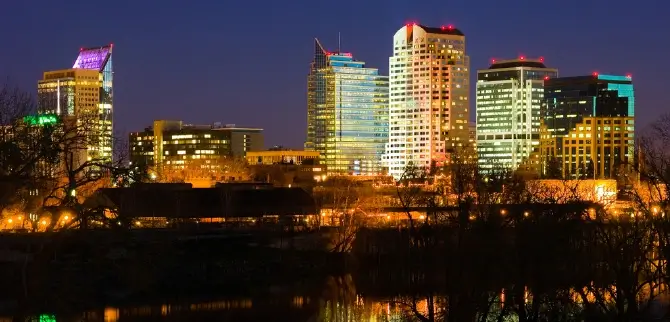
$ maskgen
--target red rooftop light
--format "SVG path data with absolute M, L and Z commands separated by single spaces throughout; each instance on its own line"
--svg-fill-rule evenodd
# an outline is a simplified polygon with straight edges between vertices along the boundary
M 450 30 L 454 28 L 453 25 L 449 25 L 448 28 L 449 30 L 450 28 Z
M 539 60 L 540 62 L 544 62 L 544 57 L 540 57 Z
M 627 74 L 626 77 L 628 78 L 632 78 L 632 75 L 631 74 Z
M 598 76 L 598 72 L 593 72 L 592 76 L 593 75 L 594 76 Z
M 84 51 L 84 48 L 82 47 L 80 47 L 80 51 Z
M 523 56 L 518 57 L 521 59 L 519 60 L 525 60 L 525 57 Z
M 545 76 L 544 79 L 545 80 L 549 80 L 549 76 Z
M 445 26 L 441 26 L 441 29 L 444 30 L 447 28 Z
M 491 62 L 494 63 L 496 62 L 496 59 L 491 59 Z

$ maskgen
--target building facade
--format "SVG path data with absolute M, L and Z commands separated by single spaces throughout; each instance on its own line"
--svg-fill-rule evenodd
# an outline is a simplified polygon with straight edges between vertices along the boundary
M 74 124 L 85 132 L 86 142 L 86 159 L 104 162 L 111 162 L 113 151 L 113 84 L 112 45 L 92 48 L 82 48 L 72 68 L 61 70 L 45 72 L 42 80 L 38 81 L 38 114 L 55 114 L 65 120 L 75 120 Z
M 264 149 L 262 129 L 256 128 L 243 128 L 232 125 L 223 126 L 219 124 L 209 125 L 197 125 L 185 124 L 181 121 L 157 120 L 151 127 L 139 132 L 131 132 L 129 136 L 131 163 L 137 165 L 145 165 L 161 170 L 175 170 L 184 169 L 194 165 L 207 168 L 222 159 L 233 158 L 244 158 L 246 153 L 250 151 L 260 151 Z
M 283 150 L 269 150 L 267 151 L 261 151 L 247 152 L 246 155 L 247 163 L 251 165 L 256 164 L 270 165 L 275 164 L 289 164 L 302 165 L 304 160 L 305 163 L 318 164 L 320 155 L 319 151 Z
M 315 52 L 308 79 L 307 137 L 304 148 L 309 151 L 316 151 L 320 153 L 322 162 L 326 165 L 329 175 L 376 175 L 382 172 L 381 159 L 388 136 L 388 77 L 380 75 L 378 69 L 365 67 L 365 63 L 354 59 L 350 53 L 336 52 L 328 52 L 315 38 Z
M 465 35 L 459 30 L 451 26 L 434 28 L 415 24 L 409 24 L 396 31 L 393 40 L 393 55 L 389 61 L 390 76 L 389 141 L 386 146 L 384 161 L 390 175 L 397 179 L 400 178 L 409 164 L 424 168 L 448 162 L 449 154 L 467 145 L 468 139 L 469 58 L 466 54 Z
M 520 166 L 533 166 L 537 160 L 530 160 L 534 150 L 539 149 L 540 141 L 540 114 L 544 96 L 544 80 L 558 77 L 558 70 L 551 68 L 547 68 L 542 59 L 528 59 L 522 57 L 512 60 L 494 61 L 488 69 L 478 70 L 477 75 L 476 122 L 478 163 L 480 171 L 485 175 L 493 171 L 504 170 L 516 171 Z
M 605 179 L 618 178 L 620 171 L 633 164 L 635 157 L 634 130 L 635 101 L 633 84 L 631 76 L 601 75 L 594 73 L 594 75 L 551 79 L 545 81 L 545 102 L 542 113 L 543 137 L 541 149 L 542 169 L 543 173 L 558 172 L 565 178 L 590 179 Z

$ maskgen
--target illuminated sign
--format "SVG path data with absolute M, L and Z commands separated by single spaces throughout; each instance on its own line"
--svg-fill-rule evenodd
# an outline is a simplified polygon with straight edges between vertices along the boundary
M 45 125 L 51 125 L 59 123 L 59 119 L 57 115 L 55 114 L 43 114 L 41 115 L 32 115 L 26 116 L 23 118 L 24 122 L 30 125 L 44 126 Z

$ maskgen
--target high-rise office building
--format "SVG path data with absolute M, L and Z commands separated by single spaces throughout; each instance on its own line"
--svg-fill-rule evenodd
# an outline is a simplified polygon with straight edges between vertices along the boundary
M 354 60 L 350 53 L 327 51 L 315 38 L 315 51 L 308 78 L 308 92 L 307 137 L 304 149 L 320 152 L 322 161 L 326 166 L 329 175 L 376 175 L 382 172 L 381 159 L 388 136 L 388 77 L 380 75 L 377 68 L 366 68 L 364 62 Z
M 70 120 L 79 128 L 85 130 L 86 144 L 86 157 L 104 162 L 111 162 L 113 149 L 113 88 L 112 45 L 102 47 L 88 48 L 82 48 L 72 67 L 68 69 L 45 72 L 42 79 L 38 83 L 38 113 L 43 114 L 55 114 L 65 120 Z
M 551 164 L 559 167 L 563 177 L 570 178 L 608 179 L 617 178 L 622 166 L 632 165 L 634 158 L 634 123 L 635 101 L 631 76 L 600 75 L 595 72 L 593 75 L 550 79 L 545 81 L 545 105 L 542 112 L 543 127 L 541 153 L 544 174 L 548 172 L 547 167 Z
M 557 77 L 558 70 L 546 67 L 542 59 L 528 59 L 524 57 L 512 60 L 495 61 L 486 69 L 478 70 L 477 83 L 476 114 L 478 164 L 481 172 L 485 174 L 495 170 L 517 170 L 522 164 L 526 167 L 532 167 L 536 165 L 537 160 L 531 160 L 532 151 L 539 149 L 540 139 L 540 116 L 541 108 L 544 97 L 544 83 L 545 79 Z
M 441 165 L 449 161 L 449 155 L 468 145 L 469 58 L 466 54 L 465 37 L 462 31 L 452 26 L 430 27 L 414 24 L 409 24 L 396 31 L 393 40 L 393 56 L 389 58 L 390 77 L 389 142 L 387 143 L 384 162 L 393 178 L 400 178 L 409 164 L 422 168 Z

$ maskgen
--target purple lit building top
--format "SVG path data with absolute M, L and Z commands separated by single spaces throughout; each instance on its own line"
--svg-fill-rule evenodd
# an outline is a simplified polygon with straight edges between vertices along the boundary
M 82 48 L 73 66 L 73 68 L 85 69 L 102 71 L 111 55 L 113 45 L 109 45 L 101 47 L 89 48 Z

